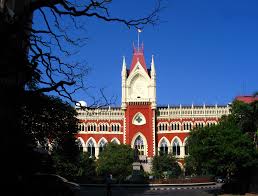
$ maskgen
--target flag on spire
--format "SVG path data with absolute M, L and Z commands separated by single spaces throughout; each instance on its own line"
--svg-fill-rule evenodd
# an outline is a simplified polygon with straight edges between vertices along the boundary
M 139 41 L 140 37 L 139 39 L 140 36 L 139 36 L 142 31 L 142 30 L 138 28 L 137 31 L 138 29 L 138 53 L 139 51 Z

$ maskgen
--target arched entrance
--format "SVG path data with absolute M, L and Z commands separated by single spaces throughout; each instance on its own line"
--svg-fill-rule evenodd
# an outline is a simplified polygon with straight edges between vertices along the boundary
M 131 143 L 131 147 L 134 149 L 137 148 L 139 154 L 139 158 L 143 158 L 147 156 L 148 154 L 148 148 L 147 141 L 143 134 L 141 133 L 137 133 L 133 138 Z

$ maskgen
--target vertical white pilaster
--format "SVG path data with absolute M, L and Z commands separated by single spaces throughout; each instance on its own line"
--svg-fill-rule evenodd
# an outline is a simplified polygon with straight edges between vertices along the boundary
M 154 55 L 152 55 L 151 68 L 151 82 L 150 86 L 151 90 L 150 88 L 151 94 L 151 98 L 150 98 L 152 105 L 152 109 L 156 109 L 157 105 L 156 104 L 156 74 L 154 60 Z
M 123 62 L 121 75 L 122 79 L 122 103 L 121 107 L 122 109 L 126 109 L 126 80 L 127 76 L 126 65 L 125 58 L 123 55 Z

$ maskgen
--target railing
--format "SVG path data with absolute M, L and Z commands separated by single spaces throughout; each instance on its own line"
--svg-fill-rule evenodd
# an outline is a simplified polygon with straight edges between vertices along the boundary
M 122 109 L 118 108 L 110 108 L 109 106 L 109 108 L 85 109 L 77 109 L 77 113 L 78 112 L 77 118 L 81 120 L 84 119 L 92 120 L 99 119 L 106 119 L 115 120 L 113 119 L 119 120 L 124 118 L 124 112 Z
M 227 104 L 227 106 L 216 106 L 218 105 L 212 106 L 208 106 L 202 105 L 204 106 L 189 106 L 165 107 L 158 107 L 157 112 L 157 117 L 174 118 L 184 118 L 203 117 L 216 117 L 220 118 L 222 115 L 226 115 L 230 114 L 230 108 Z

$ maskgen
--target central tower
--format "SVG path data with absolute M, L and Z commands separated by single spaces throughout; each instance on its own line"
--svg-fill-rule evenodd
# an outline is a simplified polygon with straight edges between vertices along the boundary
M 129 102 L 150 102 L 151 104 L 152 109 L 156 109 L 156 75 L 154 62 L 154 58 L 152 55 L 151 65 L 151 69 L 147 69 L 144 56 L 143 44 L 142 47 L 137 49 L 133 47 L 133 54 L 131 66 L 129 70 L 127 70 L 126 66 L 125 57 L 123 57 L 122 76 L 122 109 L 126 109 L 127 106 Z
M 131 145 L 132 149 L 136 147 L 139 151 L 140 158 L 146 159 L 155 155 L 155 119 L 156 99 L 156 75 L 154 61 L 154 57 L 152 56 L 150 69 L 148 69 L 145 62 L 143 45 L 137 48 L 133 47 L 133 55 L 131 64 L 130 69 L 127 69 L 126 64 L 125 57 L 123 57 L 122 74 L 121 72 L 122 80 L 122 103 L 121 108 L 125 110 L 124 139 L 124 143 Z

